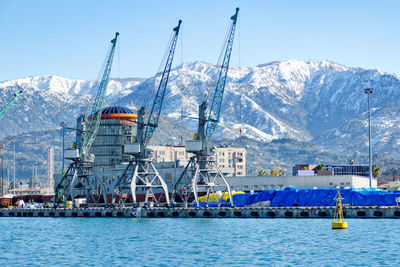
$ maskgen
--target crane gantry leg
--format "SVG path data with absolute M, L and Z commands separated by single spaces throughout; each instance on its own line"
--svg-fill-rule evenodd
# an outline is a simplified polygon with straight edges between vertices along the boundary
M 204 156 L 196 156 L 192 157 L 181 174 L 177 182 L 174 186 L 172 198 L 172 202 L 177 205 L 181 200 L 186 206 L 190 205 L 190 201 L 194 201 L 197 207 L 204 205 L 207 206 L 211 204 L 219 207 L 227 205 L 233 207 L 233 203 L 232 194 L 230 186 L 217 164 L 213 156 Z M 200 195 L 205 195 L 204 203 L 200 203 L 199 199 Z M 225 199 L 229 199 L 228 203 Z
M 170 205 L 169 193 L 167 185 L 156 169 L 151 159 L 133 159 L 128 165 L 123 173 L 118 180 L 115 186 L 115 191 L 113 195 L 113 204 L 118 204 L 119 206 L 123 206 L 127 205 L 127 199 L 130 194 L 132 197 L 132 205 L 137 207 L 138 206 L 148 205 L 154 198 L 154 204 L 159 205 L 165 199 L 166 205 Z M 139 195 L 144 197 L 140 197 L 143 201 L 142 203 L 138 203 Z

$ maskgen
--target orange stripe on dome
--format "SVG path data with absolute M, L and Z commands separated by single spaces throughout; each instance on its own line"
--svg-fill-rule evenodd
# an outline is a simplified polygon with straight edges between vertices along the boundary
M 133 120 L 137 120 L 137 114 L 127 113 L 115 113 L 111 114 L 102 114 L 101 118 L 102 120 L 107 119 L 117 119 L 115 120 L 124 119 Z

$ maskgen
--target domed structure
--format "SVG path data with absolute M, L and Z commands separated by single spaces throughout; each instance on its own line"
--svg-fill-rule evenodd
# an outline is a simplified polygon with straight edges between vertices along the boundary
M 96 156 L 93 165 L 92 165 L 95 171 L 106 171 L 114 168 L 122 162 L 127 162 L 130 156 L 123 153 L 123 147 L 125 143 L 132 142 L 136 128 L 137 115 L 130 109 L 126 107 L 116 105 L 103 108 L 98 133 L 91 147 L 91 152 Z M 104 181 L 108 179 L 107 177 L 103 177 Z
M 114 119 L 118 120 L 123 119 L 133 120 L 133 121 L 137 120 L 137 114 L 133 114 L 135 113 L 129 108 L 121 106 L 111 106 L 107 107 L 102 110 L 102 114 L 101 119 L 103 120 L 108 119 Z

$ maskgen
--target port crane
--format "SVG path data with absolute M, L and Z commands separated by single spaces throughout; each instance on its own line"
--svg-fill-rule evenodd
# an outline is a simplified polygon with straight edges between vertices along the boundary
M 10 108 L 15 102 L 23 92 L 23 90 L 18 91 L 20 92 L 14 93 L 14 95 L 12 99 L 9 103 L 7 103 L 5 107 L 1 109 L 0 114 L 0 119 L 5 115 Z
M 74 143 L 73 148 L 65 150 L 65 158 L 72 161 L 66 172 L 62 175 L 61 179 L 57 185 L 55 191 L 54 200 L 54 206 L 60 197 L 65 206 L 67 200 L 72 201 L 72 205 L 75 205 L 75 195 L 77 194 L 86 197 L 86 203 L 92 201 L 97 204 L 102 196 L 107 206 L 107 199 L 102 181 L 98 178 L 92 167 L 94 160 L 94 155 L 89 153 L 91 147 L 98 132 L 103 108 L 105 103 L 106 93 L 112 66 L 115 51 L 118 39 L 119 33 L 117 32 L 111 41 L 111 45 L 106 57 L 106 61 L 101 80 L 98 86 L 96 95 L 93 104 L 89 113 L 79 116 L 77 120 L 77 128 L 76 143 Z
M 236 12 L 231 18 L 231 23 L 223 51 L 223 56 L 218 78 L 208 115 L 206 113 L 208 102 L 208 93 L 199 106 L 198 131 L 194 136 L 194 140 L 186 141 L 186 151 L 195 154 L 190 159 L 174 186 L 172 199 L 175 204 L 179 197 L 187 206 L 189 199 L 194 199 L 197 206 L 200 206 L 199 195 L 199 191 L 206 193 L 205 206 L 217 198 L 219 207 L 222 203 L 222 197 L 228 193 L 230 201 L 230 206 L 233 206 L 232 194 L 230 186 L 223 174 L 217 165 L 214 155 L 214 149 L 208 145 L 211 138 L 220 120 L 220 116 L 224 91 L 226 83 L 236 26 L 238 16 L 239 8 L 236 8 Z M 217 191 L 222 191 L 221 197 L 217 196 Z
M 180 28 L 182 21 L 179 20 L 178 25 L 173 28 L 172 36 L 170 40 L 167 52 L 168 54 L 155 97 L 146 124 L 144 118 L 146 110 L 144 105 L 141 106 L 138 112 L 136 139 L 135 143 L 128 143 L 124 145 L 124 153 L 133 156 L 124 171 L 115 184 L 112 200 L 113 205 L 117 203 L 124 207 L 130 194 L 132 197 L 132 205 L 137 207 L 137 202 L 136 191 L 145 192 L 145 196 L 144 203 L 148 203 L 152 196 L 157 205 L 164 196 L 168 206 L 170 204 L 169 197 L 168 188 L 164 180 L 155 168 L 151 158 L 151 151 L 146 147 L 158 126 L 160 116 L 167 86 L 176 46 Z

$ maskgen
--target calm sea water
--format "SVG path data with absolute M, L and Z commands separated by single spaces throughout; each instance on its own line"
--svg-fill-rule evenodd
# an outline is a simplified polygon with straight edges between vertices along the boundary
M 400 220 L 380 219 L 373 220 L 365 219 L 347 219 L 349 230 L 331 230 L 331 220 L 319 219 L 166 219 L 81 218 L 0 218 L 0 266 L 29 265 L 87 265 L 152 266 L 157 265 L 176 266 L 185 264 L 189 266 L 256 265 L 311 265 L 326 266 L 349 265 L 400 265 L 399 251 L 400 247 Z

